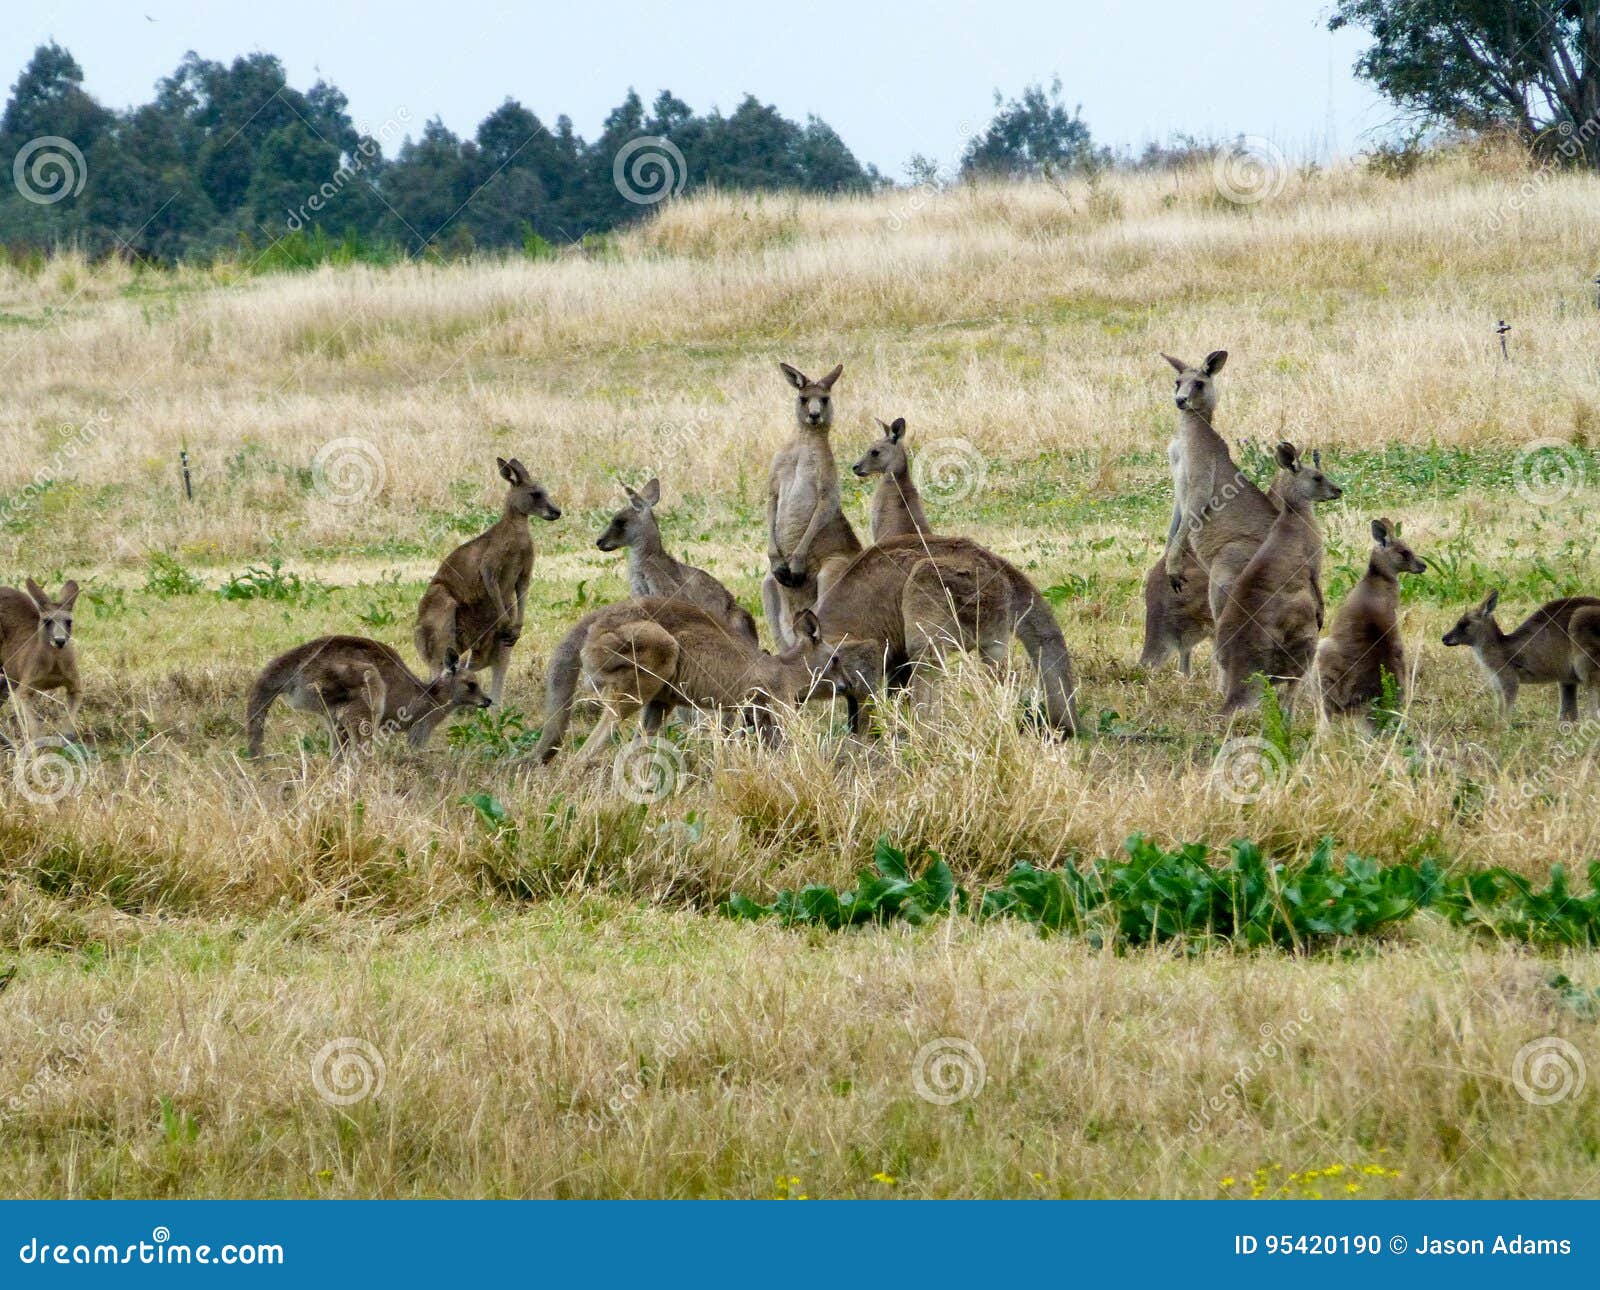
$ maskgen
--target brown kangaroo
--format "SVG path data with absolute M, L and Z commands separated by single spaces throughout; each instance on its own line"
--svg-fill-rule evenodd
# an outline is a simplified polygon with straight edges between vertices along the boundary
M 1321 621 L 1320 572 L 1322 541 L 1312 513 L 1314 502 L 1337 499 L 1343 492 L 1315 465 L 1301 464 L 1296 447 L 1284 441 L 1276 449 L 1277 463 L 1292 476 L 1283 492 L 1282 508 L 1266 537 L 1232 585 L 1216 621 L 1217 659 L 1223 681 L 1225 715 L 1250 706 L 1260 697 L 1251 680 L 1259 673 L 1284 689 L 1286 706 L 1292 706 L 1295 690 L 1314 660 Z
M 1179 412 L 1178 432 L 1169 448 L 1175 502 L 1164 555 L 1165 569 L 1175 588 L 1181 587 L 1184 574 L 1184 546 L 1187 542 L 1209 577 L 1209 608 L 1218 619 L 1233 584 L 1264 539 L 1279 514 L 1270 499 L 1236 466 L 1227 444 L 1211 425 L 1218 397 L 1214 379 L 1226 363 L 1227 351 L 1217 350 L 1196 367 L 1168 355 L 1161 355 L 1177 372 L 1174 400 Z
M 871 535 L 875 544 L 897 537 L 931 532 L 923 510 L 919 491 L 911 475 L 904 439 L 906 424 L 904 417 L 898 417 L 891 423 L 877 421 L 885 434 L 851 468 L 857 477 L 881 476 L 871 500 Z
M 428 668 L 441 673 L 452 650 L 469 672 L 491 668 L 490 698 L 497 703 L 501 700 L 511 649 L 520 637 L 535 552 L 528 519 L 535 515 L 552 522 L 562 514 L 518 459 L 496 458 L 499 472 L 509 485 L 501 519 L 483 533 L 456 548 L 444 560 L 421 599 L 414 635 L 415 648 Z
M 1325 711 L 1331 716 L 1368 708 L 1382 693 L 1382 673 L 1387 671 L 1402 692 L 1406 678 L 1403 646 L 1398 626 L 1399 574 L 1426 572 L 1426 563 L 1400 538 L 1400 524 L 1381 517 L 1372 521 L 1373 546 L 1367 571 L 1334 615 L 1327 639 L 1318 647 L 1317 662 Z
M 813 604 L 837 571 L 863 548 L 841 509 L 838 474 L 829 438 L 833 415 L 831 389 L 844 369 L 839 365 L 817 382 L 790 365 L 778 364 L 796 393 L 797 434 L 777 453 L 770 471 L 767 504 L 768 553 L 771 570 L 762 587 L 763 606 L 779 649 L 795 644 L 791 629 L 796 612 Z
M 546 721 L 532 759 L 546 763 L 558 752 L 567 729 L 580 679 L 587 678 L 606 703 L 606 714 L 584 744 L 584 761 L 601 756 L 618 725 L 641 713 L 644 732 L 653 735 L 674 705 L 742 710 L 746 720 L 768 742 L 775 738 L 773 706 L 803 703 L 815 691 L 833 697 L 831 653 L 812 635 L 776 655 L 758 649 L 721 619 L 680 598 L 647 597 L 596 609 L 580 619 L 553 651 L 548 671 Z
M 1597 678 L 1596 666 L 1600 661 L 1600 599 L 1585 597 L 1564 598 L 1545 603 L 1509 635 L 1501 631 L 1494 617 L 1499 592 L 1493 589 L 1479 606 L 1468 610 L 1442 639 L 1445 646 L 1469 645 L 1500 697 L 1504 712 L 1511 713 L 1520 684 L 1556 683 L 1559 687 L 1558 722 L 1577 721 L 1577 691 L 1580 684 L 1592 684 Z
M 298 646 L 273 659 L 257 678 L 248 700 L 246 720 L 249 756 L 261 755 L 268 710 L 280 696 L 294 710 L 322 715 L 327 723 L 335 757 L 343 756 L 352 745 L 367 740 L 384 730 L 407 730 L 411 747 L 422 748 L 438 724 L 456 708 L 487 708 L 492 701 L 469 675 L 457 670 L 457 658 L 451 651 L 445 668 L 429 683 L 415 676 L 392 648 L 371 639 L 348 636 L 327 636 Z
M 74 605 L 80 589 L 76 581 L 65 582 L 60 597 L 54 600 L 31 577 L 25 582 L 26 594 L 13 588 L 0 588 L 0 693 L 9 692 L 14 700 L 24 741 L 32 742 L 34 723 L 46 694 L 59 688 L 66 691 L 64 738 L 77 742 L 76 715 L 83 696 L 72 635 Z
M 752 647 L 760 645 L 755 621 L 716 577 L 699 568 L 678 561 L 665 551 L 654 509 L 660 498 L 660 480 L 652 477 L 639 492 L 624 486 L 629 503 L 616 513 L 595 543 L 602 552 L 627 548 L 630 592 L 636 598 L 651 596 L 681 598 L 726 621 L 735 634 L 744 637 Z
M 992 668 L 1002 666 L 1012 636 L 1021 641 L 1039 674 L 1048 724 L 1056 733 L 1077 734 L 1076 688 L 1069 651 L 1048 604 L 1021 571 L 983 547 L 964 538 L 915 535 L 893 539 L 862 552 L 835 580 L 814 609 L 818 635 L 835 651 L 854 732 L 865 733 L 870 702 L 883 685 L 913 684 L 913 702 L 920 706 L 939 654 L 948 646 L 978 652 Z

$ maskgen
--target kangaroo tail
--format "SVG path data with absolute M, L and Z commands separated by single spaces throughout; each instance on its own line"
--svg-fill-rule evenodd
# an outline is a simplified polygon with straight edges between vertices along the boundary
M 1074 736 L 1081 733 L 1076 708 L 1076 685 L 1070 655 L 1061 631 L 1047 601 L 1030 585 L 1027 589 L 1030 599 L 1026 609 L 1016 622 L 1014 634 L 1024 647 L 1038 672 L 1043 691 L 1046 714 L 1050 727 L 1058 733 Z
M 253 686 L 247 702 L 247 719 L 248 755 L 253 758 L 260 756 L 263 749 L 267 714 L 271 706 L 293 681 L 293 670 L 269 668 L 262 673 Z
M 539 741 L 531 755 L 532 759 L 541 764 L 549 762 L 558 752 L 571 718 L 573 702 L 582 671 L 581 654 L 590 629 L 590 615 L 578 622 L 560 642 L 551 656 L 546 683 L 547 694 L 545 720 Z

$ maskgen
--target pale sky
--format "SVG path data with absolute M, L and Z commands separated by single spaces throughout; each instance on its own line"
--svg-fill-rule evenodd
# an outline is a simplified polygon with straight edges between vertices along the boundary
M 76 55 L 91 93 L 114 108 L 144 101 L 189 48 L 216 61 L 259 50 L 277 54 L 299 89 L 324 76 L 345 91 L 358 124 L 373 132 L 405 110 L 413 134 L 434 114 L 464 137 L 509 94 L 550 124 L 564 111 L 588 139 L 631 85 L 647 102 L 667 87 L 697 110 L 733 108 L 747 90 L 798 121 L 813 113 L 831 123 L 859 158 L 898 180 L 915 152 L 953 164 L 968 134 L 989 121 L 997 87 L 1010 97 L 1030 83 L 1059 75 L 1068 106 L 1079 103 L 1097 142 L 1135 147 L 1179 130 L 1201 136 L 1264 135 L 1293 157 L 1325 155 L 1331 122 L 1335 153 L 1357 151 L 1390 126 L 1394 111 L 1350 74 L 1363 42 L 1358 33 L 1325 31 L 1328 0 L 1098 0 L 998 0 L 971 4 L 858 0 L 769 7 L 698 0 L 655 6 L 616 0 L 591 5 L 393 0 L 371 5 L 293 0 L 246 4 L 201 0 L 27 0 L 0 23 L 0 82 L 9 87 L 36 45 L 52 37 Z

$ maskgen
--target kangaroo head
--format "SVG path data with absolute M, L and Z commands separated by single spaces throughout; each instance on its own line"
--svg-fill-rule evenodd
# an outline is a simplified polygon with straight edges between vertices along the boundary
M 881 642 L 855 639 L 847 636 L 834 640 L 824 638 L 816 615 L 811 609 L 799 611 L 792 622 L 800 648 L 811 651 L 807 657 L 819 688 L 831 686 L 836 694 L 848 694 L 860 699 L 870 698 L 882 686 L 885 676 L 884 648 Z
M 638 492 L 624 484 L 624 491 L 629 500 L 613 517 L 597 539 L 596 544 L 601 551 L 611 551 L 632 546 L 658 532 L 658 528 L 652 509 L 660 500 L 659 478 L 652 478 Z
M 1372 520 L 1371 529 L 1375 544 L 1371 556 L 1372 564 L 1393 578 L 1402 573 L 1422 573 L 1426 571 L 1426 564 L 1400 536 L 1400 523 L 1391 521 L 1386 518 Z
M 1451 630 L 1443 636 L 1442 643 L 1446 646 L 1468 645 L 1475 648 L 1483 643 L 1498 638 L 1500 631 L 1493 615 L 1498 602 L 1498 589 L 1490 591 L 1481 604 L 1466 611 Z
M 1281 489 L 1277 489 L 1286 505 L 1296 504 L 1307 505 L 1320 501 L 1335 500 L 1342 496 L 1342 488 L 1329 479 L 1323 472 L 1320 465 L 1320 452 L 1314 452 L 1310 465 L 1302 459 L 1298 449 L 1291 443 L 1284 441 L 1277 444 L 1275 458 L 1284 477 Z
M 42 639 L 54 649 L 64 649 L 71 639 L 73 622 L 73 609 L 79 590 L 77 581 L 67 581 L 58 600 L 52 600 L 37 582 L 28 577 L 25 586 L 39 613 L 38 631 Z
M 507 510 L 513 514 L 530 517 L 536 515 L 548 521 L 559 519 L 562 513 L 551 501 L 542 485 L 534 481 L 524 465 L 517 458 L 507 459 L 497 457 L 497 464 L 500 475 L 510 486 L 506 501 Z
M 813 381 L 799 370 L 785 363 L 778 363 L 784 375 L 797 392 L 796 415 L 800 428 L 826 430 L 832 422 L 831 388 L 843 372 L 843 365 L 839 364 L 820 380 Z
M 1214 378 L 1222 369 L 1228 357 L 1226 350 L 1216 350 L 1207 355 L 1200 365 L 1195 366 L 1166 354 L 1161 355 L 1177 373 L 1174 397 L 1175 405 L 1182 411 L 1193 412 L 1209 421 L 1218 400 Z
M 446 651 L 443 670 L 428 686 L 429 694 L 436 708 L 457 709 L 485 709 L 491 706 L 491 699 L 470 673 L 461 670 L 459 656 L 454 649 Z
M 793 621 L 796 643 L 777 657 L 786 664 L 804 664 L 808 678 L 797 697 L 802 702 L 814 697 L 832 698 L 851 689 L 850 680 L 842 663 L 839 649 L 823 639 L 816 614 L 809 608 L 798 612 Z
M 890 424 L 879 419 L 878 423 L 884 432 L 884 437 L 875 443 L 852 467 L 853 473 L 862 478 L 877 474 L 901 475 L 906 470 L 908 459 L 904 441 L 906 425 L 905 417 L 898 417 Z

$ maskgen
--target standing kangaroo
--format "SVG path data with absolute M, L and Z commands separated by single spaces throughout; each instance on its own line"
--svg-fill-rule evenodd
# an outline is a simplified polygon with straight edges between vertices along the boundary
M 851 468 L 856 477 L 880 476 L 871 501 L 871 534 L 874 545 L 892 538 L 917 534 L 928 535 L 931 531 L 924 514 L 919 491 L 911 475 L 904 437 L 906 426 L 905 418 L 899 416 L 891 423 L 877 421 L 885 434 Z
M 1294 691 L 1314 660 L 1322 615 L 1320 594 L 1321 536 L 1313 517 L 1313 503 L 1340 497 L 1343 492 L 1316 465 L 1302 465 L 1296 447 L 1286 442 L 1277 445 L 1276 456 L 1280 467 L 1292 475 L 1283 492 L 1282 509 L 1258 549 L 1234 581 L 1216 620 L 1217 660 L 1223 677 L 1224 715 L 1251 706 L 1259 696 L 1251 680 L 1258 673 L 1284 686 L 1287 704 L 1292 704 Z
M 1230 589 L 1265 538 L 1278 514 L 1271 500 L 1236 466 L 1227 444 L 1211 425 L 1217 401 L 1215 378 L 1226 362 L 1227 351 L 1217 350 L 1196 367 L 1168 355 L 1161 355 L 1177 372 L 1174 400 L 1179 412 L 1178 431 L 1168 450 L 1174 486 L 1174 507 L 1164 555 L 1166 573 L 1176 590 L 1183 585 L 1186 543 L 1209 578 L 1209 602 L 1213 617 L 1219 619 Z
M 591 762 L 603 754 L 616 727 L 640 713 L 644 733 L 653 735 L 674 705 L 742 710 L 748 723 L 770 743 L 775 737 L 772 706 L 799 704 L 820 689 L 832 698 L 832 656 L 813 633 L 775 656 L 757 648 L 723 620 L 680 598 L 647 597 L 596 609 L 580 619 L 552 652 L 547 679 L 547 706 L 543 731 L 531 759 L 547 763 L 559 750 L 570 721 L 579 681 L 586 678 L 605 703 L 605 716 L 584 744 L 583 761 Z
M 660 498 L 660 480 L 652 477 L 639 492 L 624 486 L 629 503 L 616 513 L 595 543 L 602 552 L 627 548 L 630 592 L 635 599 L 650 596 L 682 599 L 725 621 L 735 634 L 745 638 L 752 647 L 760 645 L 755 621 L 718 579 L 706 571 L 678 561 L 665 551 L 654 509 Z
M 1400 537 L 1400 524 L 1383 518 L 1372 520 L 1373 545 L 1366 572 L 1334 615 L 1327 638 L 1318 649 L 1317 660 L 1325 711 L 1331 716 L 1364 709 L 1382 695 L 1382 673 L 1388 671 L 1398 692 L 1405 684 L 1404 652 L 1398 624 L 1399 574 L 1425 572 L 1426 564 Z
M 76 717 L 82 695 L 72 634 L 74 605 L 80 588 L 75 580 L 64 584 L 60 597 L 54 600 L 30 577 L 25 583 L 27 594 L 12 588 L 0 588 L 0 693 L 9 691 L 14 699 L 24 740 L 32 741 L 34 720 L 46 694 L 60 688 L 66 692 L 64 737 L 76 742 Z
M 1600 599 L 1585 597 L 1564 598 L 1545 603 L 1509 635 L 1501 631 L 1494 616 L 1499 594 L 1493 589 L 1479 606 L 1469 610 L 1442 639 L 1445 646 L 1469 645 L 1497 692 L 1506 715 L 1512 711 L 1520 684 L 1556 683 L 1559 687 L 1559 722 L 1577 721 L 1577 689 L 1600 680 Z
M 427 667 L 437 673 L 445 670 L 447 656 L 454 651 L 468 671 L 491 670 L 490 698 L 500 703 L 512 648 L 520 637 L 535 551 L 528 521 L 535 515 L 552 522 L 562 514 L 518 459 L 497 458 L 499 473 L 509 486 L 501 518 L 485 532 L 456 548 L 444 560 L 421 599 L 414 635 L 415 648 Z
M 762 587 L 763 605 L 776 643 L 781 650 L 795 643 L 791 629 L 796 613 L 814 604 L 838 570 L 863 548 L 841 509 L 838 474 L 829 438 L 833 414 L 830 390 L 844 370 L 841 363 L 817 382 L 787 363 L 778 365 L 796 392 L 797 434 L 777 453 L 770 471 L 767 504 L 768 553 L 771 570 Z
M 262 754 L 268 710 L 280 696 L 294 710 L 322 715 L 326 719 L 335 758 L 343 756 L 352 745 L 368 740 L 385 728 L 406 730 L 412 747 L 421 748 L 438 724 L 457 708 L 487 708 L 491 701 L 472 677 L 457 670 L 457 658 L 451 651 L 447 665 L 431 683 L 414 676 L 395 650 L 379 642 L 360 637 L 328 636 L 298 646 L 273 659 L 263 670 L 249 694 L 246 722 L 250 757 Z
M 862 553 L 836 578 L 809 615 L 802 610 L 802 631 L 814 616 L 817 634 L 835 653 L 854 732 L 865 732 L 867 709 L 880 686 L 912 682 L 914 707 L 922 707 L 933 668 L 946 647 L 978 652 L 993 669 L 1003 665 L 1012 636 L 1022 642 L 1040 677 L 1047 725 L 1059 734 L 1077 734 L 1076 688 L 1069 651 L 1050 607 L 1024 574 L 992 552 L 964 538 L 914 535 L 891 539 Z

